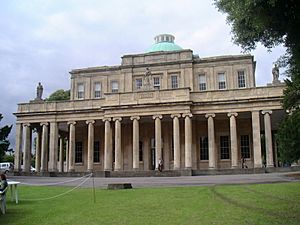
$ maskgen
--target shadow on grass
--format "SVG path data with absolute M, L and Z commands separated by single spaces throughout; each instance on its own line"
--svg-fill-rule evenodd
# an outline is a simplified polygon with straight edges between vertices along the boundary
M 232 205 L 236 207 L 246 209 L 255 212 L 260 213 L 267 216 L 275 218 L 279 220 L 285 219 L 285 220 L 290 222 L 291 223 L 298 222 L 300 221 L 300 217 L 299 214 L 295 213 L 292 215 L 289 214 L 285 212 L 280 212 L 259 207 L 248 204 L 246 204 L 231 198 L 217 191 L 216 188 L 218 186 L 211 186 L 210 189 L 213 195 L 215 196 L 224 202 L 228 204 Z

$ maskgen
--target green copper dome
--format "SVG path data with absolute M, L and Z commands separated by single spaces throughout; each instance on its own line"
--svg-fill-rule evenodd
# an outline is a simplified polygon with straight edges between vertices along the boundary
M 146 51 L 146 53 L 156 52 L 163 51 L 175 51 L 182 50 L 182 48 L 174 43 L 175 36 L 168 34 L 159 34 L 161 35 L 157 35 L 154 39 L 155 39 L 155 44 L 154 44 L 149 48 Z

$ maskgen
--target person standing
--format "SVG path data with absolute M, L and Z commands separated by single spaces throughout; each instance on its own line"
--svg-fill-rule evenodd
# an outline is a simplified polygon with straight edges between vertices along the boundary
M 8 185 L 6 178 L 6 175 L 5 174 L 1 174 L 0 189 L 0 191 L 4 191 Z
M 163 169 L 163 160 L 161 159 L 160 160 L 159 158 L 158 169 L 161 173 Z

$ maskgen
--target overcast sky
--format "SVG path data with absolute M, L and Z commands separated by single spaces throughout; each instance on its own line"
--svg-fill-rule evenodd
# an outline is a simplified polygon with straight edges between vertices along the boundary
M 42 0 L 3 0 L 0 7 L 0 73 L 1 83 L 0 102 L 0 112 L 4 117 L 0 124 L 0 128 L 7 124 L 15 124 L 15 117 L 11 114 L 17 111 L 17 104 L 35 99 L 37 82 L 42 82 L 44 89 L 44 98 L 58 89 L 70 89 L 70 78 L 69 71 L 76 68 L 120 64 L 122 54 L 142 53 L 154 43 L 154 36 L 161 33 L 169 33 L 175 35 L 175 43 L 186 49 L 190 49 L 201 57 L 224 55 L 240 54 L 242 50 L 231 42 L 230 26 L 226 24 L 226 16 L 217 11 L 212 0 L 172 0 L 167 1 L 155 0 L 111 0 L 107 1 L 93 0 Z M 256 77 L 257 86 L 265 85 L 272 80 L 271 68 L 274 61 L 285 52 L 283 47 L 278 47 L 269 52 L 259 45 L 256 50 L 251 53 L 257 62 Z M 13 146 L 15 141 L 15 129 L 9 138 Z

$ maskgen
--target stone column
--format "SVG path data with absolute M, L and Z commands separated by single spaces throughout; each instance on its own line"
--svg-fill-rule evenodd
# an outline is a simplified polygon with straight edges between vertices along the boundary
M 15 152 L 14 167 L 14 171 L 18 172 L 21 171 L 21 156 L 22 150 L 23 132 L 23 127 L 21 123 L 17 123 L 16 126 L 16 145 Z
M 103 122 L 105 122 L 105 133 L 104 153 L 104 170 L 107 171 L 111 171 L 112 169 L 112 140 L 111 123 L 110 125 L 111 118 L 105 118 L 104 117 Z
M 75 121 L 71 121 L 73 122 L 68 122 L 69 128 L 69 167 L 68 172 L 75 172 L 75 147 L 76 141 L 75 137 L 76 131 L 75 127 L 76 123 Z
M 238 113 L 232 112 L 234 113 L 229 113 L 227 114 L 230 119 L 230 130 L 231 152 L 231 167 L 234 168 L 238 168 L 238 161 L 239 163 L 238 156 L 238 150 L 237 135 L 236 118 L 238 115 Z
M 209 169 L 215 169 L 216 167 L 216 157 L 215 140 L 214 124 L 214 120 L 215 114 L 211 113 L 212 114 L 206 114 L 205 116 L 208 120 L 208 132 L 209 150 Z
M 270 110 L 266 111 L 262 111 L 262 113 L 264 116 L 264 120 L 265 134 L 266 152 L 266 166 L 269 167 L 274 167 L 273 151 L 272 146 L 272 137 L 271 124 L 271 120 L 270 116 L 272 113 L 272 111 Z
M 52 172 L 57 172 L 57 165 L 58 159 L 57 161 L 58 155 L 58 126 L 57 122 L 50 122 L 50 131 L 49 156 L 49 171 Z
M 31 131 L 30 124 L 23 124 L 23 125 L 25 132 L 25 140 L 24 147 L 23 164 L 24 168 L 23 169 L 24 172 L 30 172 L 31 164 L 30 165 L 31 159 Z
M 187 169 L 191 169 L 192 167 L 192 124 L 191 120 L 192 114 L 190 113 L 188 114 L 184 114 L 181 116 L 185 117 L 185 168 Z
M 182 116 L 179 114 L 174 114 L 170 117 L 173 118 L 173 132 L 174 156 L 174 170 L 179 170 L 180 168 L 180 133 L 180 129 L 179 118 Z
M 133 150 L 133 170 L 138 170 L 139 168 L 139 121 L 140 117 L 138 116 L 134 116 L 130 118 L 133 122 L 133 144 L 132 142 Z
M 159 160 L 162 159 L 162 145 L 161 141 L 162 137 L 161 132 L 161 123 L 162 115 L 156 115 L 152 118 L 155 119 L 155 157 L 155 169 L 158 170 L 158 168 Z
M 59 172 L 64 172 L 64 151 L 63 147 L 64 143 L 64 139 L 61 135 L 59 138 Z
M 95 121 L 93 120 L 90 120 L 86 121 L 86 123 L 88 126 L 88 143 L 87 166 L 87 170 L 88 172 L 92 172 L 93 171 L 94 159 L 94 125 Z
M 41 172 L 47 172 L 48 170 L 48 123 L 46 122 L 40 124 L 42 127 L 42 134 L 41 151 Z
M 252 130 L 253 142 L 254 168 L 261 168 L 262 166 L 261 148 L 261 144 L 260 127 L 260 118 L 259 111 L 252 111 Z
M 121 143 L 121 124 L 122 118 L 113 118 L 113 121 L 115 121 L 115 168 L 114 168 L 116 171 L 120 171 L 122 168 L 122 160 Z
M 37 172 L 40 172 L 41 162 L 41 133 L 40 129 L 37 129 L 36 145 L 36 154 L 35 167 Z
M 69 142 L 67 138 L 65 139 L 66 147 L 66 172 L 70 171 L 69 170 Z

